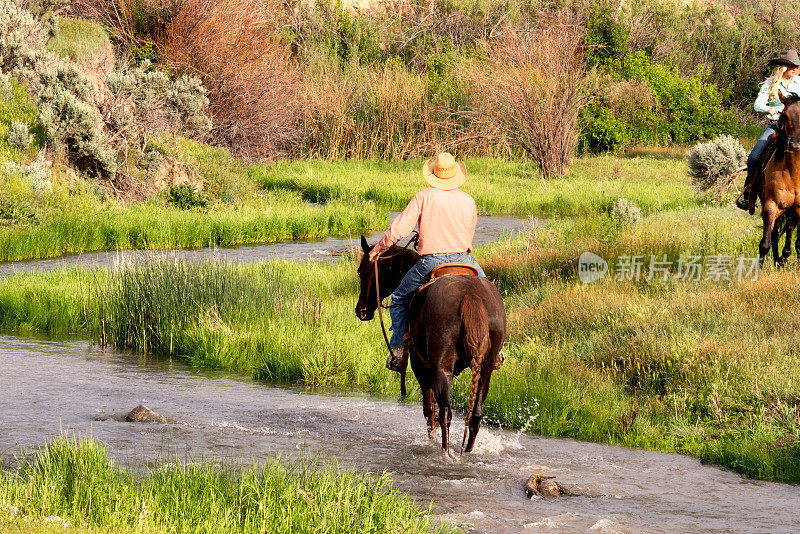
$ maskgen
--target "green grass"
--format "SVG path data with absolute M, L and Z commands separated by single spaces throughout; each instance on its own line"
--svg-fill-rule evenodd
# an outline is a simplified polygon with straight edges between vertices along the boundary
M 283 240 L 323 238 L 332 235 L 358 234 L 385 223 L 385 215 L 373 205 L 354 211 L 345 203 L 335 202 L 322 207 L 312 206 L 286 196 L 272 195 L 259 206 L 234 206 L 207 213 L 195 210 L 185 210 L 153 204 L 134 205 L 124 208 L 109 206 L 95 206 L 85 211 L 71 212 L 67 209 L 56 213 L 45 212 L 38 223 L 0 227 L 0 261 L 55 257 L 64 254 L 107 250 L 181 248 L 209 246 L 229 246 L 246 243 L 269 243 Z M 76 202 L 68 201 L 67 208 Z
M 42 258 L 89 251 L 131 249 L 155 249 L 271 242 L 288 239 L 322 238 L 331 235 L 351 235 L 386 226 L 385 210 L 402 209 L 414 193 L 425 185 L 418 168 L 422 162 L 287 162 L 248 167 L 225 151 L 187 140 L 165 143 L 161 149 L 174 153 L 200 170 L 213 201 L 206 211 L 187 211 L 165 206 L 162 197 L 123 206 L 99 199 L 90 191 L 75 187 L 68 177 L 56 174 L 51 190 L 35 194 L 8 178 L 0 181 L 0 193 L 30 217 L 0 225 L 0 261 Z M 487 160 L 468 161 L 471 174 L 465 189 L 474 195 L 481 211 L 554 217 L 585 217 L 609 212 L 614 201 L 622 195 L 638 203 L 646 213 L 671 211 L 701 205 L 690 190 L 682 161 L 641 158 L 617 160 L 606 156 L 577 160 L 569 176 L 545 182 L 527 175 L 526 164 Z
M 303 201 L 295 191 L 261 191 L 247 178 L 247 168 L 223 150 L 184 140 L 169 148 L 180 151 L 183 158 L 191 162 L 203 173 L 208 191 L 216 196 L 209 210 L 185 210 L 167 205 L 160 197 L 123 206 L 112 200 L 104 201 L 87 187 L 77 187 L 70 177 L 57 171 L 48 190 L 37 192 L 31 190 L 26 181 L 17 177 L 0 177 L 0 197 L 22 216 L 9 220 L 0 219 L 0 262 L 60 256 L 64 254 L 108 250 L 182 248 L 208 246 L 229 246 L 248 243 L 269 243 L 283 240 L 324 238 L 331 235 L 355 235 L 386 225 L 386 213 L 373 202 L 361 202 L 357 207 L 337 199 L 320 206 Z
M 86 19 L 62 16 L 59 20 L 59 33 L 47 43 L 47 49 L 61 56 L 79 62 L 83 62 L 110 44 L 108 36 L 103 28 L 99 23 Z
M 475 198 L 479 210 L 499 214 L 512 214 L 520 216 L 571 217 L 610 211 L 612 203 L 622 196 L 637 203 L 645 212 L 676 209 L 699 205 L 685 176 L 686 168 L 683 157 L 662 159 L 651 157 L 620 159 L 609 156 L 577 158 L 566 176 L 545 181 L 540 179 L 533 164 L 486 159 L 467 159 L 468 180 L 462 188 Z M 279 162 L 252 167 L 250 172 L 254 180 L 270 190 L 296 190 L 307 200 L 321 202 L 337 199 L 353 202 L 374 201 L 386 209 L 402 210 L 414 193 L 426 186 L 421 176 L 422 160 L 396 161 L 344 161 L 326 162 L 312 160 L 293 162 Z
M 147 532 L 324 532 L 338 533 L 361 532 L 450 532 L 456 530 L 448 525 L 434 525 L 426 511 L 392 488 L 388 475 L 363 475 L 341 470 L 334 464 L 321 465 L 304 462 L 289 462 L 270 457 L 250 467 L 208 461 L 194 462 L 176 458 L 160 462 L 143 473 L 134 473 L 116 466 L 103 445 L 93 439 L 63 436 L 54 440 L 22 462 L 15 471 L 0 471 L 0 529 L 7 531 L 14 529 L 48 531 L 44 518 L 56 516 L 80 531 Z
M 800 482 L 800 424 L 794 411 L 800 404 L 800 374 L 793 337 L 800 325 L 796 319 L 798 270 L 765 270 L 757 282 L 619 282 L 609 279 L 587 286 L 576 281 L 575 260 L 582 250 L 592 250 L 610 260 L 622 253 L 656 254 L 753 255 L 760 237 L 755 221 L 728 208 L 707 207 L 652 214 L 632 229 L 621 229 L 604 215 L 553 223 L 549 228 L 477 251 L 478 258 L 503 291 L 509 317 L 508 363 L 495 375 L 484 412 L 488 420 L 510 428 L 527 428 L 537 433 L 690 454 L 761 479 Z M 196 366 L 226 369 L 262 379 L 318 386 L 359 387 L 375 393 L 394 395 L 398 390 L 397 375 L 383 369 L 384 349 L 377 323 L 358 323 L 353 311 L 358 289 L 355 257 L 333 264 L 303 264 L 281 261 L 252 265 L 187 265 L 167 256 L 154 262 L 110 272 L 79 270 L 20 275 L 0 282 L 0 327 L 57 334 L 78 333 L 94 340 L 156 353 L 172 354 Z M 453 391 L 456 406 L 464 406 L 468 379 L 460 377 Z
M 0 96 L 0 168 L 5 161 L 14 161 L 20 163 L 31 158 L 41 146 L 41 134 L 38 130 L 37 125 L 38 112 L 35 98 L 27 92 L 23 85 L 12 79 L 12 99 L 7 99 Z M 19 121 L 28 125 L 30 130 L 38 135 L 35 141 L 27 150 L 23 151 L 8 144 L 8 135 L 10 126 L 13 121 Z
M 34 192 L 26 181 L 13 176 L 0 177 L 0 195 L 6 215 L 0 221 L 0 262 L 61 256 L 65 254 L 107 250 L 180 248 L 216 245 L 222 246 L 351 235 L 385 227 L 385 211 L 403 209 L 414 193 L 427 185 L 421 175 L 422 160 L 400 161 L 339 161 L 330 163 L 313 160 L 248 165 L 225 150 L 182 138 L 169 138 L 150 143 L 152 147 L 195 168 L 201 177 L 210 202 L 207 209 L 188 211 L 168 206 L 165 192 L 147 198 L 119 198 L 69 172 L 56 161 L 50 188 Z M 647 214 L 700 206 L 691 190 L 682 156 L 673 154 L 669 158 L 648 156 L 621 159 L 605 156 L 577 159 L 566 176 L 548 181 L 540 180 L 533 164 L 486 159 L 467 160 L 469 178 L 464 188 L 474 196 L 481 211 L 521 216 L 584 217 L 610 212 L 613 202 L 622 195 L 637 203 Z M 29 161 L 42 145 L 41 138 L 24 153 L 7 145 L 5 140 L 11 120 L 22 120 L 36 129 L 36 102 L 19 83 L 14 85 L 14 99 L 0 102 L 0 160 Z M 128 164 L 133 174 L 143 174 L 132 160 Z M 65 32 L 75 23 L 76 19 L 65 19 Z M 93 30 L 86 28 L 89 42 Z

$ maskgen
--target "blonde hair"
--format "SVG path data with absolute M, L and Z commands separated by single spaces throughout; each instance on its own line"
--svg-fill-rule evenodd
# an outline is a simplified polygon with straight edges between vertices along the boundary
M 778 84 L 787 69 L 786 65 L 780 65 L 775 68 L 771 77 L 771 83 L 769 93 L 769 102 L 774 101 L 778 96 Z

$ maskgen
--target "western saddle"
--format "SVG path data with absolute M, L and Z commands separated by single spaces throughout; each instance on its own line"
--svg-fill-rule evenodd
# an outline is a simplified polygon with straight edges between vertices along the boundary
M 431 273 L 431 277 L 430 281 L 420 287 L 417 291 L 421 291 L 429 286 L 439 279 L 445 276 L 458 274 L 463 275 L 467 275 L 478 276 L 478 270 L 474 265 L 467 263 L 461 263 L 456 262 L 452 263 L 446 263 L 436 267 Z

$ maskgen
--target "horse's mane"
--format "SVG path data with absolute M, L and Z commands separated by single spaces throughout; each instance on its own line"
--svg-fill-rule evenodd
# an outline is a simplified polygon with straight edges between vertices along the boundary
M 782 160 L 787 148 L 789 139 L 785 132 L 786 112 L 789 107 L 800 102 L 800 95 L 792 92 L 784 102 L 783 100 L 784 109 L 778 121 L 778 125 L 776 146 L 773 158 L 776 162 Z

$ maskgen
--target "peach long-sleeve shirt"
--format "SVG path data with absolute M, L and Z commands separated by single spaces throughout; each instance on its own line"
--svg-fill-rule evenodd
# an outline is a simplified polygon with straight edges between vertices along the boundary
M 382 253 L 400 239 L 411 233 L 417 223 L 419 223 L 419 236 L 418 251 L 420 255 L 456 253 L 471 251 L 477 220 L 477 210 L 475 201 L 469 194 L 459 189 L 446 191 L 430 187 L 417 193 L 405 208 L 389 226 L 377 245 L 378 252 Z

